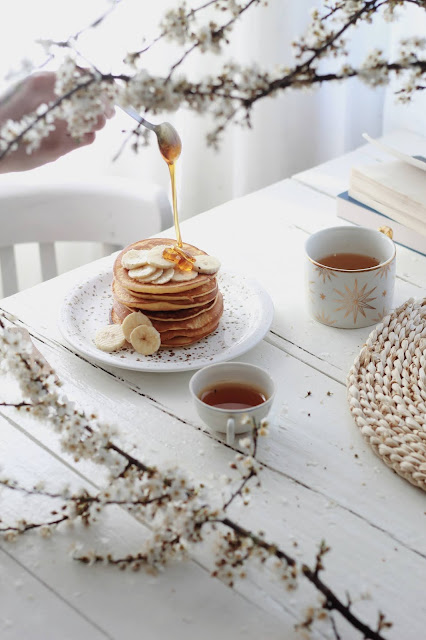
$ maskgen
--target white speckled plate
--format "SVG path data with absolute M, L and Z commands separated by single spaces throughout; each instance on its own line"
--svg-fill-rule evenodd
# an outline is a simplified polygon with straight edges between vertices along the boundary
M 224 298 L 224 312 L 218 328 L 213 334 L 190 346 L 162 349 L 152 356 L 142 356 L 129 347 L 113 353 L 106 353 L 96 348 L 93 341 L 97 329 L 109 323 L 112 303 L 111 285 L 113 273 L 109 270 L 93 277 L 73 288 L 66 297 L 60 313 L 59 327 L 63 336 L 75 350 L 91 359 L 104 364 L 134 370 L 153 372 L 163 372 L 186 371 L 200 368 L 209 364 L 234 359 L 255 346 L 265 335 L 269 329 L 273 315 L 273 303 L 266 291 L 256 282 L 238 274 L 221 271 L 218 277 L 218 283 Z

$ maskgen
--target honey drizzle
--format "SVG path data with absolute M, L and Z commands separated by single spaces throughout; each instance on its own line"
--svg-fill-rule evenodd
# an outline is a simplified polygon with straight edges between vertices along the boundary
M 175 162 L 167 162 L 169 170 L 171 181 L 172 194 L 173 214 L 175 230 L 177 242 L 177 245 L 180 249 L 183 245 L 180 230 L 178 215 L 177 202 L 176 182 L 175 169 Z
M 169 123 L 163 123 L 157 127 L 158 131 L 157 136 L 161 155 L 168 165 L 171 181 L 173 213 L 174 222 L 177 244 L 172 247 L 165 248 L 162 255 L 166 259 L 174 263 L 179 270 L 190 271 L 195 260 L 189 253 L 182 248 L 183 244 L 180 230 L 177 205 L 177 192 L 176 185 L 175 164 L 181 153 L 181 142 L 177 132 Z

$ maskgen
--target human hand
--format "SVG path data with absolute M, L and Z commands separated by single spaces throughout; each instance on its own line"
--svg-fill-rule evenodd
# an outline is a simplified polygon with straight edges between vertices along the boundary
M 17 150 L 8 154 L 0 160 L 0 173 L 29 170 L 53 161 L 74 150 L 90 144 L 95 140 L 95 132 L 103 128 L 106 122 L 106 118 L 112 117 L 114 110 L 106 110 L 105 115 L 99 116 L 93 130 L 83 136 L 78 141 L 69 134 L 66 121 L 60 120 L 55 120 L 55 129 L 45 138 L 41 142 L 40 146 L 29 155 L 24 144 L 19 145 Z M 39 105 L 57 100 L 54 90 L 56 77 L 54 72 L 40 72 L 32 75 L 16 85 L 4 96 L 0 98 L 0 128 L 9 119 L 19 121 L 24 115 L 34 112 Z

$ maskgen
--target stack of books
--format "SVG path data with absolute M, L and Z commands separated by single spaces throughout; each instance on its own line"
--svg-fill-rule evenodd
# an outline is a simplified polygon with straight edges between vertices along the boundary
M 351 222 L 374 229 L 386 226 L 392 228 L 395 242 L 426 255 L 426 156 L 409 156 L 391 148 L 379 145 L 398 159 L 388 162 L 371 164 L 352 168 L 349 190 L 337 196 L 337 216 Z M 378 141 L 368 140 L 377 144 Z

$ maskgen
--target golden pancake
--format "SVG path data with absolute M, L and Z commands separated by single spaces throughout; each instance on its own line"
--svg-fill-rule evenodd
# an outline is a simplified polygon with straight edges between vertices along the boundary
M 212 333 L 217 329 L 219 322 L 217 325 L 207 332 L 195 338 L 187 337 L 181 337 L 181 336 L 168 339 L 167 341 L 161 344 L 161 348 L 188 346 L 206 337 Z
M 214 319 L 218 319 L 222 315 L 223 309 L 223 298 L 220 292 L 219 292 L 213 304 L 207 306 L 209 307 L 198 314 L 189 318 L 182 318 L 176 317 L 165 320 L 151 319 L 153 326 L 160 332 L 180 330 L 188 330 L 199 329 L 211 323 Z M 123 305 L 115 300 L 113 306 L 115 317 L 121 324 L 127 316 L 134 311 L 134 310 Z M 176 315 L 177 312 L 169 311 L 169 315 Z
M 121 314 L 117 310 L 116 304 L 115 303 L 111 310 L 110 315 L 110 321 L 114 324 L 122 324 L 123 321 L 126 316 Z M 133 312 L 129 310 L 127 315 Z
M 152 324 L 160 333 L 174 331 L 181 331 L 181 335 L 193 335 L 188 331 L 195 331 L 200 332 L 200 330 L 209 325 L 214 321 L 217 322 L 220 318 L 223 312 L 223 297 L 219 292 L 216 301 L 213 307 L 195 317 L 189 319 L 179 320 L 172 322 L 168 321 L 166 322 L 152 319 Z
M 190 338 L 192 342 L 197 340 L 205 336 L 214 331 L 217 326 L 223 311 L 223 298 L 219 292 L 215 305 L 195 318 L 180 320 L 172 324 L 168 322 L 160 321 L 154 321 L 153 326 L 159 331 L 162 343 L 167 343 L 174 338 Z M 115 302 L 110 316 L 114 324 L 121 324 L 124 320 L 132 311 L 119 303 Z
M 160 334 L 162 348 L 186 347 L 209 335 L 216 330 L 223 312 L 223 298 L 218 289 L 216 274 L 208 275 L 199 274 L 191 280 L 178 282 L 167 282 L 163 284 L 147 283 L 130 278 L 127 270 L 121 264 L 121 257 L 131 249 L 148 250 L 162 244 L 174 246 L 176 241 L 170 239 L 155 238 L 138 241 L 127 247 L 119 255 L 114 264 L 114 277 L 112 285 L 113 305 L 111 312 L 111 321 L 116 324 L 121 324 L 128 315 L 135 311 L 141 311 L 149 317 L 154 327 Z M 184 243 L 183 248 L 193 256 L 206 255 L 204 251 Z
M 188 346 L 206 337 L 215 331 L 219 325 L 219 321 L 216 321 L 195 335 L 187 336 L 178 335 L 180 332 L 170 332 L 176 335 L 170 336 L 164 336 L 164 343 L 163 340 L 163 334 L 160 335 L 162 339 L 161 348 L 171 347 Z M 121 323 L 113 307 L 111 314 L 111 321 L 116 324 L 121 324 Z
M 112 322 L 118 323 L 117 322 L 117 320 L 121 324 L 127 316 L 133 312 L 133 310 L 123 305 L 116 300 L 114 300 L 112 309 L 111 314 L 111 318 L 114 311 L 114 317 L 117 319 Z
M 202 306 L 203 305 L 214 300 L 218 291 L 217 286 L 210 292 L 197 298 L 195 302 L 187 302 L 186 304 L 159 300 L 157 301 L 150 299 L 146 300 L 142 298 L 138 298 L 134 296 L 130 292 L 126 290 L 114 279 L 112 287 L 114 299 L 121 303 L 123 305 L 131 308 L 145 310 L 164 311 L 168 310 L 175 311 L 181 309 L 185 309 Z
M 183 337 L 187 338 L 189 337 L 198 340 L 200 336 L 210 334 L 218 325 L 220 319 L 216 318 L 204 327 L 200 329 L 188 330 L 190 329 L 185 329 L 173 331 L 167 331 L 160 334 L 163 343 L 167 343 L 171 339 L 177 337 Z
M 176 320 L 193 318 L 207 310 L 211 308 L 215 303 L 217 299 L 217 295 L 214 300 L 199 307 L 195 307 L 186 309 L 182 309 L 175 311 L 157 311 L 145 310 L 144 313 L 147 316 L 152 320 L 159 320 L 165 322 L 175 322 Z
M 202 285 L 192 290 L 186 292 L 158 294 L 151 294 L 132 291 L 123 286 L 130 294 L 136 298 L 146 300 L 156 301 L 160 300 L 169 301 L 173 303 L 187 303 L 195 301 L 201 296 L 206 294 L 215 289 L 217 285 L 216 280 L 214 276 L 209 276 L 210 280 Z
M 121 252 L 116 259 L 113 268 L 114 276 L 123 287 L 131 291 L 153 294 L 173 293 L 190 290 L 196 288 L 210 280 L 211 276 L 199 274 L 193 280 L 181 282 L 170 282 L 160 285 L 156 285 L 153 283 L 144 283 L 136 281 L 128 276 L 127 270 L 122 266 L 121 261 L 122 256 L 128 251 L 133 249 L 140 250 L 147 250 L 159 245 L 163 244 L 172 246 L 176 244 L 176 240 L 161 238 L 152 238 L 150 239 L 141 240 L 130 245 Z M 189 244 L 183 243 L 182 248 L 193 256 L 202 255 L 206 255 L 205 252 Z
M 216 321 L 221 317 L 223 310 L 223 298 L 220 292 L 218 295 L 213 306 L 209 309 L 192 318 L 186 319 L 177 319 L 173 322 L 170 321 L 152 320 L 152 323 L 156 330 L 160 332 L 180 331 L 182 335 L 193 335 L 188 331 L 199 331 L 214 321 Z M 122 323 L 127 316 L 134 311 L 116 301 L 114 301 L 113 307 L 115 319 Z

